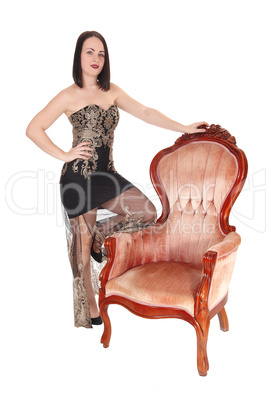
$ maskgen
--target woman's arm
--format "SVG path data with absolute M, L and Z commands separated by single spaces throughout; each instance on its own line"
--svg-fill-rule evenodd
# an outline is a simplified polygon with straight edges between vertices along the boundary
M 111 84 L 111 88 L 114 93 L 115 97 L 115 102 L 117 106 L 121 109 L 142 120 L 150 124 L 163 128 L 174 131 L 186 133 L 205 132 L 205 129 L 197 129 L 198 126 L 205 124 L 208 126 L 208 123 L 204 122 L 199 122 L 191 124 L 186 126 L 179 123 L 167 117 L 157 110 L 152 108 L 147 107 L 132 98 L 120 88 L 116 84 Z
M 54 144 L 45 132 L 63 113 L 69 109 L 70 100 L 69 95 L 64 90 L 49 102 L 47 106 L 36 115 L 29 124 L 26 130 L 26 135 L 42 150 L 52 156 L 63 161 L 68 162 L 80 157 L 82 159 L 88 159 L 92 155 L 88 151 L 91 149 L 87 145 L 89 142 L 82 143 L 67 152 L 64 151 Z

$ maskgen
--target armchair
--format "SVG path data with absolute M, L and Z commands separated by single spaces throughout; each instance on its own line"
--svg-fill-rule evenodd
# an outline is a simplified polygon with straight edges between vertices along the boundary
M 235 231 L 235 227 L 229 225 L 229 216 L 231 209 L 243 186 L 247 175 L 247 162 L 245 154 L 236 145 L 235 138 L 219 126 L 211 125 L 205 133 L 185 134 L 176 140 L 174 145 L 159 152 L 153 159 L 150 169 L 151 179 L 162 204 L 162 214 L 155 225 L 134 233 L 118 233 L 107 239 L 105 243 L 108 254 L 108 261 L 100 275 L 101 285 L 99 297 L 100 313 L 104 323 L 104 332 L 100 342 L 108 348 L 111 335 L 111 325 L 108 313 L 108 305 L 113 304 L 122 305 L 134 314 L 147 318 L 178 318 L 187 321 L 195 328 L 197 339 L 197 365 L 199 374 L 205 376 L 209 368 L 207 353 L 207 343 L 210 320 L 218 314 L 221 330 L 228 331 L 229 327 L 225 306 L 228 296 L 228 291 L 237 252 L 241 239 Z

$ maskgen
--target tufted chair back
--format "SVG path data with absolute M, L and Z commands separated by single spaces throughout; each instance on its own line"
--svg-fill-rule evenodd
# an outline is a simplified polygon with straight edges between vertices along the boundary
M 181 261 L 198 265 L 202 264 L 202 256 L 208 248 L 222 241 L 226 234 L 236 229 L 228 226 L 228 218 L 231 206 L 237 197 L 232 198 L 232 189 L 237 186 L 239 156 L 234 153 L 235 146 L 214 136 L 200 138 L 196 134 L 194 140 L 192 135 L 180 137 L 168 154 L 166 149 L 156 157 L 151 168 L 153 182 L 159 183 L 156 187 L 163 205 L 163 214 L 160 219 L 160 223 L 164 222 L 161 231 L 161 245 L 159 252 L 164 254 L 164 261 Z M 213 126 L 213 132 L 217 131 L 221 130 L 220 126 Z M 233 143 L 235 137 L 231 137 Z

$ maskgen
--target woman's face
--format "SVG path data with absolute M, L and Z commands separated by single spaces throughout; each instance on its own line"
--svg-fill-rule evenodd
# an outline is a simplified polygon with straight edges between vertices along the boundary
M 82 73 L 89 75 L 93 75 L 98 76 L 101 72 L 103 68 L 105 60 L 105 53 L 103 43 L 98 38 L 94 37 L 90 37 L 84 41 L 82 48 L 81 57 L 81 63 Z

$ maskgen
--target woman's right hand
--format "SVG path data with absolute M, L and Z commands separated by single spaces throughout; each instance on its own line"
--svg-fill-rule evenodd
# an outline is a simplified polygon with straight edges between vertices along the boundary
M 65 157 L 64 161 L 66 162 L 70 162 L 74 160 L 79 158 L 80 159 L 88 160 L 92 155 L 92 153 L 88 151 L 92 151 L 94 149 L 89 147 L 90 142 L 80 142 L 76 147 L 72 147 L 68 152 L 65 152 Z

